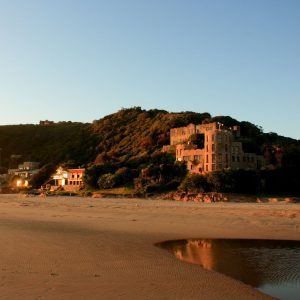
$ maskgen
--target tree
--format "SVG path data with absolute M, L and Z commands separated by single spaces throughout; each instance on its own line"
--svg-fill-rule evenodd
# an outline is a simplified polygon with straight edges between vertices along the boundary
M 113 174 L 109 173 L 108 173 L 100 176 L 98 180 L 98 187 L 101 189 L 109 189 L 114 187 L 115 185 L 115 178 Z
M 51 176 L 55 171 L 55 165 L 51 164 L 47 164 L 41 168 L 37 174 L 33 175 L 29 183 L 34 188 L 39 188 L 48 181 Z
M 203 149 L 204 147 L 204 143 L 205 135 L 203 134 L 195 133 L 197 134 L 192 134 L 189 139 L 192 144 L 196 146 L 198 147 L 196 148 Z
M 179 187 L 179 190 L 181 190 L 193 192 L 206 192 L 210 190 L 210 187 L 206 176 L 205 175 L 197 174 L 188 174 L 184 179 Z
M 99 164 L 97 165 L 93 165 L 91 166 L 86 169 L 83 177 L 83 181 L 86 187 L 88 188 L 95 189 L 98 187 L 98 183 L 99 177 L 105 174 L 111 173 L 115 171 L 115 166 L 110 164 Z

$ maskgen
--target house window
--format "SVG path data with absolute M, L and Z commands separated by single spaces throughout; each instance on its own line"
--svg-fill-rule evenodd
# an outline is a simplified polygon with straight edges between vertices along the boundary
M 215 163 L 215 154 L 212 154 L 212 163 Z
M 206 158 L 206 162 L 209 163 L 209 159 L 207 154 Z
M 257 169 L 260 169 L 261 167 L 261 161 L 259 160 L 257 160 Z
M 219 170 L 222 170 L 222 164 L 219 164 L 218 166 Z
M 240 162 L 240 158 L 241 157 L 237 156 L 237 162 Z
M 206 171 L 208 171 L 208 165 L 206 165 Z
M 235 156 L 232 156 L 232 162 L 235 162 Z
M 215 144 L 212 144 L 212 150 L 214 153 L 215 149 Z

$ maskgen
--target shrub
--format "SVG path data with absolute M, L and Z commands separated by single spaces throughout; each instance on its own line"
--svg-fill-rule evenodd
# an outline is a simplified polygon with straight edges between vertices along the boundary
M 116 181 L 115 176 L 113 174 L 109 173 L 101 176 L 100 177 L 98 180 L 98 187 L 101 189 L 109 189 L 115 187 Z
M 211 173 L 207 175 L 207 180 L 212 190 L 219 192 L 224 192 L 247 193 L 258 193 L 261 189 L 261 180 L 258 172 L 251 170 L 225 170 Z
M 203 192 L 211 190 L 206 176 L 198 174 L 188 174 L 184 179 L 181 184 L 179 188 L 181 190 L 195 192 Z
M 130 169 L 126 167 L 121 167 L 123 168 L 118 169 L 114 175 L 114 182 L 115 180 L 114 186 L 117 187 L 126 185 L 132 183 L 133 177 L 135 172 Z
M 86 169 L 83 179 L 85 186 L 88 188 L 94 189 L 98 187 L 98 185 L 99 177 L 103 175 L 103 174 L 112 173 L 115 171 L 115 166 L 111 164 L 97 164 L 99 165 L 94 165 Z

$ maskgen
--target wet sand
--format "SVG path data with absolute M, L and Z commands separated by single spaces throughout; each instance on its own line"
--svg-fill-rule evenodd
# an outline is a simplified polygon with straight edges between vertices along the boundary
M 37 197 L 29 198 L 13 195 L 0 195 L 0 299 L 268 299 L 268 296 L 238 281 L 213 271 L 205 270 L 198 266 L 178 261 L 169 253 L 153 245 L 158 242 L 175 239 L 198 238 L 245 238 L 288 239 L 296 240 L 300 238 L 300 204 L 256 204 L 226 203 L 201 204 L 154 200 L 126 199 L 104 199 L 55 197 L 41 198 Z

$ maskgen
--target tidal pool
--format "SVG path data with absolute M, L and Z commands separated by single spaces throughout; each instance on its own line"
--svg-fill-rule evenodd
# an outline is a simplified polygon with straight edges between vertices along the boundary
M 156 244 L 158 246 L 169 251 L 182 261 L 199 265 L 208 270 L 214 270 L 241 281 L 254 287 L 265 293 L 280 299 L 300 299 L 300 241 L 266 240 L 252 240 L 230 239 L 189 239 L 185 240 L 168 241 Z

